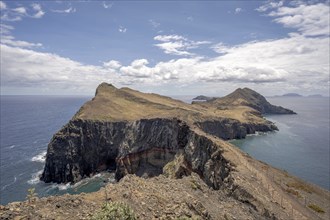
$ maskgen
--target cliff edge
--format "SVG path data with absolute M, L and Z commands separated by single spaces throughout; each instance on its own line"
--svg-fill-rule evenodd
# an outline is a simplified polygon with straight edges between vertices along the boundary
M 11 204 L 0 209 L 6 217 L 33 217 L 37 219 L 47 219 L 51 218 L 66 219 L 76 216 L 80 219 L 90 218 L 92 211 L 100 207 L 103 202 L 119 201 L 128 204 L 136 213 L 139 219 L 176 219 L 180 218 L 203 219 L 326 219 L 329 214 L 329 192 L 318 187 L 310 185 L 286 173 L 261 162 L 255 160 L 226 141 L 227 139 L 242 138 L 257 131 L 272 131 L 278 129 L 273 123 L 262 117 L 263 113 L 292 114 L 290 110 L 270 105 L 260 94 L 248 89 L 240 89 L 224 98 L 201 103 L 189 104 L 163 96 L 141 92 L 127 88 L 119 89 L 110 84 L 102 83 L 97 89 L 94 98 L 83 105 L 70 121 L 54 135 L 48 146 L 45 168 L 40 179 L 46 182 L 73 183 L 102 171 L 114 172 L 117 183 L 108 184 L 98 192 L 89 194 L 59 196 L 37 199 L 27 202 Z

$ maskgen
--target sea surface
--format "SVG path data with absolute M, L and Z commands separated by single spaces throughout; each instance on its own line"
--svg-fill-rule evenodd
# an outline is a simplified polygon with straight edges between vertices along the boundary
M 267 99 L 270 103 L 288 108 L 295 111 L 298 115 L 266 115 L 265 117 L 276 124 L 279 129 L 277 132 L 266 133 L 255 135 L 251 135 L 242 140 L 235 140 L 231 142 L 256 159 L 266 162 L 276 167 L 284 170 L 309 182 L 320 186 L 330 191 L 330 152 L 329 129 L 330 123 L 329 116 L 329 98 L 291 97 L 276 97 Z
M 111 175 L 98 175 L 94 177 L 80 182 L 72 186 L 69 184 L 46 184 L 39 181 L 39 175 L 41 174 L 45 161 L 47 146 L 53 135 L 57 131 L 70 120 L 79 109 L 82 104 L 91 99 L 91 97 L 45 96 L 0 96 L 1 111 L 0 156 L 1 161 L 0 164 L 0 204 L 6 204 L 9 202 L 23 200 L 25 199 L 29 188 L 35 188 L 38 196 L 42 196 L 58 194 L 88 192 L 97 191 L 100 187 L 104 185 L 105 178 L 111 178 Z
M 112 173 L 103 173 L 79 182 L 75 185 L 65 184 L 48 184 L 38 181 L 44 165 L 47 146 L 55 132 L 68 122 L 84 102 L 91 99 L 91 97 L 55 96 L 0 96 L 1 106 L 0 161 L 0 204 L 6 204 L 13 201 L 25 200 L 28 188 L 35 188 L 39 196 L 53 195 L 58 194 L 88 192 L 96 191 L 107 182 L 114 180 Z M 299 115 L 283 115 L 279 116 L 273 115 L 265 116 L 276 124 L 281 131 L 247 137 L 245 140 L 238 140 L 232 141 L 243 150 L 258 159 L 285 170 L 301 178 L 330 190 L 329 181 L 329 98 L 268 98 L 271 103 L 278 104 L 293 109 Z M 178 97 L 188 103 L 192 97 Z

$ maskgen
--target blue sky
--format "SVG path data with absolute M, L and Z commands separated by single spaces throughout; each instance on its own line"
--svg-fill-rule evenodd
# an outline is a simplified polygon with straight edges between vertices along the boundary
M 1 1 L 1 94 L 75 94 L 92 95 L 97 85 L 104 81 L 111 83 L 118 87 L 127 86 L 147 92 L 153 92 L 168 95 L 223 95 L 239 87 L 250 87 L 266 95 L 272 95 L 293 92 L 308 94 L 320 93 L 324 95 L 329 94 L 329 1 L 311 1 L 186 1 L 86 1 L 82 2 L 72 1 Z

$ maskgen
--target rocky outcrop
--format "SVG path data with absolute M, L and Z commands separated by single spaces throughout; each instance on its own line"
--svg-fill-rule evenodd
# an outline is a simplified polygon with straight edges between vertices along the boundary
M 215 144 L 207 137 L 196 133 L 195 129 L 199 129 L 206 133 L 211 134 L 226 140 L 236 138 L 243 138 L 247 135 L 259 131 L 268 131 L 277 130 L 276 126 L 263 118 L 260 113 L 249 108 L 232 107 L 228 104 L 230 110 L 218 108 L 217 102 L 208 106 L 198 105 L 190 105 L 183 102 L 155 94 L 147 94 L 126 88 L 118 89 L 111 84 L 103 83 L 97 88 L 94 98 L 83 105 L 70 122 L 54 135 L 48 147 L 45 167 L 40 180 L 47 182 L 65 183 L 69 182 L 74 183 L 84 178 L 105 170 L 114 170 L 117 181 L 129 173 L 144 177 L 152 177 L 162 174 L 166 165 L 174 161 L 176 169 L 175 176 L 180 178 L 193 172 L 198 174 L 207 184 L 215 189 L 219 189 L 223 181 L 229 175 L 231 167 L 222 155 L 222 150 L 220 146 Z M 221 117 L 222 113 L 227 115 L 229 111 L 234 113 L 229 117 Z M 254 95 L 258 101 L 263 100 L 261 94 Z M 174 158 L 181 158 L 180 163 Z M 261 106 L 265 107 L 264 102 Z
M 280 106 L 276 106 L 269 103 L 264 96 L 248 88 L 243 88 L 245 89 L 238 88 L 238 89 L 226 96 L 222 98 L 213 99 L 208 102 L 210 102 L 220 106 L 233 105 L 243 105 L 248 106 L 256 110 L 262 114 L 296 114 L 295 112 L 289 109 L 284 108 Z
M 199 127 L 205 132 L 216 136 L 225 140 L 234 139 L 240 139 L 245 138 L 247 134 L 253 134 L 256 132 L 267 132 L 271 131 L 278 130 L 278 129 L 273 123 L 268 121 L 265 123 L 242 123 L 237 120 L 225 118 L 220 118 L 217 120 L 208 120 L 200 122 L 196 122 L 195 124 Z
M 200 95 L 196 97 L 191 100 L 202 101 L 208 101 L 214 99 L 214 97 L 204 96 L 205 95 Z
M 177 119 L 147 119 L 134 122 L 101 122 L 78 120 L 71 121 L 56 134 L 49 145 L 47 154 L 46 163 L 41 179 L 46 182 L 50 182 L 65 183 L 69 182 L 74 183 L 87 176 L 92 175 L 103 170 L 111 169 L 115 170 L 117 181 L 127 174 L 134 174 L 145 177 L 151 177 L 161 174 L 165 165 L 174 159 L 175 155 L 179 154 L 183 155 L 185 165 L 187 165 L 185 169 L 181 171 L 181 176 L 193 172 L 198 173 L 206 183 L 216 189 L 219 189 L 223 180 L 228 176 L 230 168 L 229 163 L 221 156 L 221 149 L 205 137 L 199 135 L 190 130 L 186 124 Z

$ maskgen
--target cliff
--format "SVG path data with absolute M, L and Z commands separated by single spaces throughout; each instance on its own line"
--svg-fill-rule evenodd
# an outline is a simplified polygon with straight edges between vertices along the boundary
M 207 143 L 207 139 L 203 143 L 195 142 L 196 135 L 193 130 L 194 127 L 223 139 L 244 138 L 247 134 L 251 134 L 257 131 L 267 131 L 278 130 L 275 125 L 261 117 L 253 108 L 231 108 L 230 111 L 211 106 L 207 108 L 200 105 L 190 105 L 183 102 L 155 94 L 146 94 L 127 88 L 117 89 L 112 85 L 103 83 L 97 88 L 95 96 L 92 100 L 83 105 L 70 122 L 54 135 L 48 147 L 45 167 L 40 180 L 47 182 L 65 183 L 69 182 L 73 183 L 101 171 L 111 169 L 115 170 L 117 181 L 128 173 L 149 177 L 158 175 L 162 173 L 162 168 L 178 154 L 184 153 L 185 162 L 191 167 L 190 171 L 199 172 L 207 183 L 217 189 L 223 180 L 211 180 L 201 167 L 194 168 L 193 161 L 201 161 L 201 158 L 192 158 L 188 155 L 195 155 L 202 145 Z M 217 150 L 212 150 L 206 155 L 211 155 Z M 189 145 L 195 145 L 191 150 Z
M 71 120 L 59 131 L 54 135 L 48 146 L 45 168 L 40 179 L 46 182 L 67 183 L 75 183 L 83 178 L 107 170 L 115 173 L 118 183 L 110 183 L 96 193 L 58 196 L 45 198 L 34 198 L 29 201 L 12 203 L 6 206 L 0 206 L 0 219 L 90 219 L 94 212 L 100 208 L 104 202 L 111 204 L 118 201 L 129 205 L 139 219 L 313 219 L 327 219 L 329 212 L 329 192 L 308 184 L 284 172 L 253 159 L 224 140 L 235 138 L 242 138 L 257 131 L 271 131 L 277 129 L 275 125 L 262 117 L 262 113 L 269 112 L 290 113 L 292 112 L 279 107 L 272 107 L 261 95 L 246 89 L 252 97 L 246 96 L 245 92 L 238 91 L 224 99 L 189 105 L 183 102 L 155 94 L 146 94 L 127 88 L 118 89 L 110 84 L 103 83 L 97 88 L 95 96 L 92 100 L 84 104 Z M 323 213 L 315 212 L 322 209 Z

